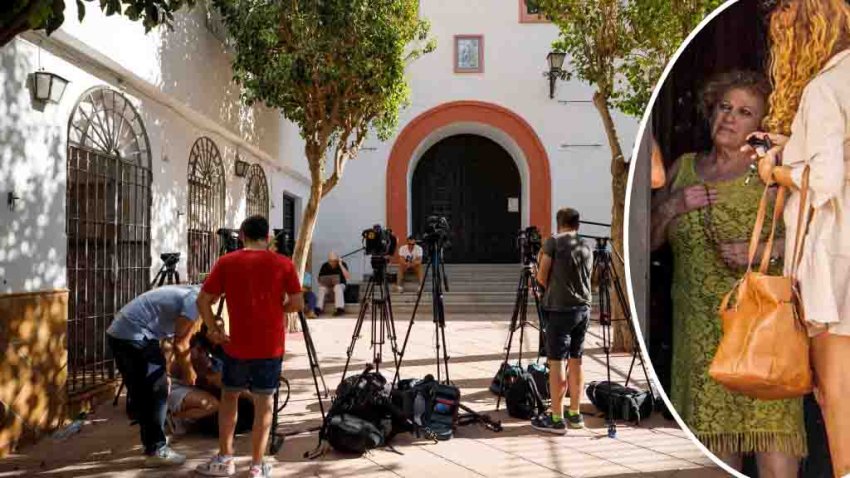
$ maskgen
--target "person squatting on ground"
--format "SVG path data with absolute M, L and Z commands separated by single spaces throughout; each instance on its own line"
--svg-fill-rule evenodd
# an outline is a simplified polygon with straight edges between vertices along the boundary
M 169 388 L 165 357 L 160 345 L 162 339 L 172 339 L 176 367 L 182 368 L 186 383 L 193 384 L 196 378 L 189 361 L 191 335 L 197 324 L 198 312 L 196 305 L 199 290 L 199 286 L 170 285 L 146 292 L 126 304 L 116 315 L 107 332 L 108 342 L 127 389 L 127 398 L 132 414 L 139 424 L 142 444 L 146 456 L 145 465 L 150 467 L 179 465 L 185 462 L 185 456 L 175 452 L 168 446 L 164 429 L 166 417 Z
M 334 295 L 334 300 L 336 309 L 334 315 L 339 316 L 344 314 L 345 301 L 344 296 L 344 292 L 347 282 L 350 278 L 350 274 L 348 270 L 348 265 L 343 261 L 339 257 L 335 252 L 331 251 L 328 256 L 328 261 L 323 264 L 320 268 L 319 275 L 319 289 L 316 314 L 323 315 L 325 299 L 328 293 L 332 290 Z M 338 276 L 338 283 L 333 285 L 327 285 L 321 282 L 329 277 Z
M 397 289 L 400 293 L 404 291 L 403 287 L 405 275 L 408 270 L 412 270 L 416 275 L 418 284 L 421 284 L 424 276 L 424 270 L 422 266 L 423 250 L 418 244 L 417 246 L 414 235 L 410 235 L 407 239 L 407 243 L 398 249 L 398 268 Z
M 235 472 L 233 453 L 233 438 L 237 415 L 238 397 L 246 390 L 250 390 L 254 399 L 254 421 L 252 429 L 252 460 L 249 472 L 252 477 L 270 477 L 271 467 L 263 459 L 269 436 L 272 419 L 273 395 L 279 384 L 284 350 L 285 328 L 285 313 L 297 312 L 303 308 L 302 290 L 293 263 L 286 257 L 268 250 L 269 225 L 263 216 L 252 216 L 243 221 L 239 232 L 245 248 L 220 257 L 205 282 L 197 301 L 199 313 L 208 329 L 209 338 L 213 343 L 222 344 L 224 352 L 222 381 L 224 386 L 219 409 L 219 453 L 195 469 L 199 474 L 210 476 L 232 476 Z M 228 335 L 216 321 L 211 307 L 222 295 L 225 296 L 229 320 Z
M 580 223 L 579 211 L 569 208 L 558 210 L 556 217 L 558 232 L 545 241 L 540 252 L 538 275 L 536 279 L 544 289 L 542 307 L 547 317 L 546 348 L 550 372 L 551 414 L 534 417 L 531 422 L 532 428 L 551 433 L 566 434 L 565 418 L 570 428 L 581 429 L 584 425 L 579 408 L 583 386 L 582 366 L 581 362 L 585 337 L 589 322 L 591 299 L 591 280 L 593 257 L 591 248 L 577 235 Z M 563 400 L 567 387 L 570 392 L 569 408 L 564 417 Z
M 775 182 L 791 190 L 783 215 L 788 238 L 795 237 L 801 197 L 799 190 L 806 165 L 810 167 L 808 205 L 813 211 L 796 277 L 811 338 L 811 355 L 815 378 L 816 396 L 823 412 L 835 477 L 850 475 L 850 369 L 847 365 L 850 361 L 850 5 L 844 0 L 785 0 L 778 3 L 770 15 L 771 62 L 770 69 L 775 89 L 770 97 L 771 112 L 765 124 L 774 147 L 759 163 L 760 177 L 768 184 Z M 786 259 L 792 254 L 794 241 L 786 240 Z M 785 272 L 790 274 L 793 261 L 785 260 Z M 741 149 L 753 153 L 752 149 L 746 146 Z M 763 138 L 766 133 L 754 133 Z

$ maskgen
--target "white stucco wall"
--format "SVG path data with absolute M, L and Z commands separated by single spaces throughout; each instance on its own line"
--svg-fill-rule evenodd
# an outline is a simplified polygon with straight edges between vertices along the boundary
M 593 88 L 578 81 L 558 82 L 555 99 L 550 99 L 548 80 L 543 77 L 552 41 L 557 38 L 557 28 L 550 24 L 523 24 L 518 21 L 518 0 L 429 0 L 420 3 L 420 14 L 431 22 L 431 32 L 438 44 L 436 51 L 422 57 L 409 67 L 408 75 L 412 90 L 412 104 L 402 112 L 398 131 L 423 112 L 450 101 L 473 100 L 493 103 L 509 109 L 527 121 L 539 137 L 548 154 L 552 185 L 552 213 L 564 205 L 578 208 L 587 220 L 609 223 L 611 218 L 610 151 L 599 115 L 591 103 Z M 364 152 L 347 167 L 343 181 L 323 201 L 314 244 L 314 269 L 318 268 L 328 251 L 332 249 L 343 254 L 360 246 L 360 231 L 375 223 L 386 224 L 386 181 L 387 161 L 397 135 L 385 143 L 369 138 Z M 479 74 L 456 74 L 453 67 L 454 35 L 484 35 L 484 72 Z M 623 151 L 631 151 L 638 124 L 637 120 L 616 112 L 614 116 Z M 453 129 L 454 133 L 482 133 L 480 125 L 460 125 Z M 350 264 L 357 275 L 369 267 L 360 259 Z M 288 141 L 287 155 L 299 154 L 300 145 Z M 586 227 L 588 234 L 607 233 L 605 229 Z M 527 206 L 527 181 L 523 179 L 523 204 Z M 528 210 L 524 206 L 522 222 L 528 225 Z M 521 161 L 511 149 L 506 147 L 516 161 Z M 497 133 L 489 137 L 501 143 Z
M 162 29 L 145 35 L 142 26 L 119 16 L 107 18 L 96 8 L 89 8 L 82 24 L 77 21 L 75 2 L 67 2 L 66 21 L 61 30 L 49 38 L 29 33 L 0 49 L 0 191 L 4 203 L 0 209 L 0 293 L 44 290 L 65 287 L 66 236 L 65 229 L 66 159 L 68 120 L 79 97 L 91 87 L 104 86 L 123 91 L 141 114 L 150 141 L 152 157 L 152 275 L 160 266 L 159 253 L 181 251 L 180 274 L 185 278 L 186 258 L 187 166 L 192 145 L 199 136 L 208 136 L 217 144 L 223 159 L 226 185 L 225 226 L 237 227 L 245 213 L 245 179 L 233 176 L 236 150 L 244 161 L 262 164 L 269 182 L 270 220 L 273 228 L 282 224 L 281 196 L 284 192 L 303 198 L 310 190 L 302 178 L 286 173 L 290 161 L 303 169 L 303 161 L 283 154 L 284 131 L 279 113 L 263 108 L 245 108 L 239 101 L 239 91 L 231 82 L 231 71 L 221 43 L 206 30 L 203 8 L 177 15 L 174 32 Z M 71 80 L 60 103 L 47 105 L 43 112 L 34 110 L 26 84 L 27 75 L 37 70 L 40 64 L 44 69 Z M 8 191 L 21 197 L 13 210 L 4 204 Z M 264 158 L 251 153 L 248 147 L 258 148 Z

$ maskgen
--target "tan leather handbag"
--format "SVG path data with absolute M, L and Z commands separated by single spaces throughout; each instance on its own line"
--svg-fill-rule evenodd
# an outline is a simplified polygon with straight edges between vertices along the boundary
M 780 219 L 786 195 L 785 187 L 779 189 L 769 237 L 757 272 L 752 267 L 766 215 L 768 187 L 762 196 L 755 225 L 749 245 L 749 265 L 743 277 L 725 297 L 720 307 L 723 335 L 709 371 L 710 376 L 729 390 L 762 400 L 784 399 L 802 396 L 812 391 L 812 375 L 809 353 L 809 340 L 795 278 L 796 270 L 802 255 L 802 246 L 808 221 L 804 219 L 809 172 L 808 167 L 804 171 L 797 231 L 793 256 L 785 259 L 793 261 L 790 276 L 769 276 L 767 271 L 777 223 Z M 729 304 L 734 294 L 734 304 Z

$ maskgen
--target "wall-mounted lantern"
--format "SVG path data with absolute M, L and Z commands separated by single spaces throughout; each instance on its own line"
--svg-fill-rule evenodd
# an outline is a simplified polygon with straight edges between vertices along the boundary
M 550 85 L 550 99 L 554 98 L 556 80 L 560 79 L 565 80 L 567 76 L 566 72 L 563 68 L 564 60 L 565 62 L 566 53 L 562 52 L 553 52 L 548 53 L 547 58 L 549 69 L 544 75 L 549 78 Z
M 50 102 L 56 104 L 60 102 L 69 81 L 60 76 L 43 70 L 39 70 L 33 74 L 34 92 L 35 99 L 42 102 Z

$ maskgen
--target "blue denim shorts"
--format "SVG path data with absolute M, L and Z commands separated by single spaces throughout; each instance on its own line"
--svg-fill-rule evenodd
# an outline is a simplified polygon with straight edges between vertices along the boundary
M 236 359 L 223 353 L 223 362 L 222 381 L 225 391 L 236 392 L 248 390 L 255 394 L 272 395 L 278 387 L 282 368 L 282 358 L 262 359 Z

